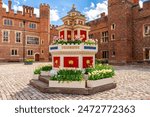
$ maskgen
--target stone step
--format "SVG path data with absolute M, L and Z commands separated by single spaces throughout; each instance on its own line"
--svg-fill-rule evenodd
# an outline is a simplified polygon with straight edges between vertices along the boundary
M 31 85 L 37 89 L 44 93 L 46 93 L 46 89 L 48 88 L 48 84 L 45 83 L 41 81 L 36 79 L 32 79 L 31 81 L 30 79 L 30 85 Z
M 50 76 L 41 76 L 40 75 L 39 80 L 47 84 L 49 84 L 49 82 Z
M 44 93 L 48 93 L 52 94 L 54 93 L 65 94 L 69 94 L 84 95 L 89 95 L 94 94 L 100 92 L 101 92 L 112 89 L 116 88 L 116 83 L 112 83 L 96 87 L 90 88 L 69 88 L 53 87 L 49 87 L 49 86 L 48 84 L 36 79 L 32 79 L 30 82 L 30 86 L 31 85 L 40 91 Z

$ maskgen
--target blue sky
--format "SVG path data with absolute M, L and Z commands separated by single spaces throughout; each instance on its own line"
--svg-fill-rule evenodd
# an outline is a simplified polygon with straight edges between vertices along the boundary
M 69 10 L 71 9 L 73 3 L 74 4 L 75 4 L 78 10 L 87 16 L 87 20 L 93 20 L 99 17 L 99 14 L 103 12 L 106 12 L 107 15 L 107 0 L 12 0 L 13 4 L 12 8 L 13 7 L 15 10 L 22 10 L 22 5 L 27 5 L 35 7 L 35 13 L 38 14 L 39 14 L 39 7 L 40 3 L 48 3 L 50 5 L 51 9 L 51 24 L 57 25 L 61 25 L 62 23 L 60 18 L 66 15 Z M 7 6 L 8 0 L 3 0 L 4 4 L 2 5 L 7 8 Z M 140 0 L 140 4 L 142 4 L 142 3 Z M 147 0 L 142 0 L 142 1 L 146 1 Z

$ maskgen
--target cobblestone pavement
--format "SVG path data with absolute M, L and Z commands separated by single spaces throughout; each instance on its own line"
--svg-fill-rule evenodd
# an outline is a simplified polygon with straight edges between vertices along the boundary
M 45 94 L 40 92 L 28 84 L 33 75 L 33 70 L 38 66 L 42 64 L 49 64 L 47 63 L 34 63 L 34 65 L 28 66 L 23 65 L 23 63 L 0 63 L 0 100 L 51 100 L 69 100 L 67 99 L 72 100 L 71 99 L 75 100 L 84 99 L 90 100 L 97 99 L 95 100 L 104 99 L 115 99 L 113 100 L 120 99 L 127 99 L 131 100 L 140 99 L 150 99 L 150 67 L 142 66 L 115 66 L 116 72 L 115 80 L 117 83 L 117 88 L 107 91 L 93 95 L 88 96 L 78 95 L 74 95 L 54 94 Z

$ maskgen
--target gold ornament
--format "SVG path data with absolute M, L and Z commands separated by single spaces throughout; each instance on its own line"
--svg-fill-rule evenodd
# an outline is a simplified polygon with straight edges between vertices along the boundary
M 90 64 L 90 60 L 88 60 L 87 59 L 86 64 Z
M 69 63 L 69 65 L 73 65 L 74 61 L 72 60 L 70 60 Z
M 56 59 L 55 64 L 58 64 L 58 60 L 57 61 Z

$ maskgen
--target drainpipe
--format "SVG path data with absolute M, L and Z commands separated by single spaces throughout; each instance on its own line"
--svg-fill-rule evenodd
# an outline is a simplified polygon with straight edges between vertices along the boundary
M 25 26 L 26 22 L 27 21 L 23 20 L 24 31 L 22 32 L 24 32 L 23 41 L 23 63 L 25 60 L 25 49 L 26 41 L 25 30 Z

